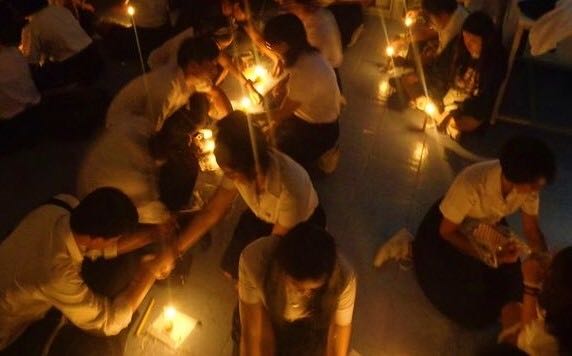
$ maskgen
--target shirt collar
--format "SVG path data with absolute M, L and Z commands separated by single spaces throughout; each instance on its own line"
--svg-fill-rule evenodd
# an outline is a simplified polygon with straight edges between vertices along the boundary
M 57 233 L 62 236 L 67 250 L 73 261 L 80 263 L 82 262 L 84 258 L 71 230 L 69 221 L 70 217 L 69 215 L 65 215 L 60 218 L 57 223 Z

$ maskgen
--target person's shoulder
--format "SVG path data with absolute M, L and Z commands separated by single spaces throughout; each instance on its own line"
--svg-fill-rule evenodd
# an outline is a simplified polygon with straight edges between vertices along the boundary
M 278 236 L 270 235 L 272 236 L 262 237 L 250 243 L 243 251 L 241 255 L 241 261 L 247 266 L 254 267 L 256 268 L 248 268 L 251 269 L 259 269 L 255 267 L 265 265 L 274 251 L 276 247 L 279 240 Z
M 492 172 L 500 170 L 500 164 L 498 160 L 489 160 L 491 161 L 486 161 L 473 164 L 467 167 L 461 171 L 458 176 L 463 178 L 468 181 L 476 181 L 481 180 L 488 176 Z

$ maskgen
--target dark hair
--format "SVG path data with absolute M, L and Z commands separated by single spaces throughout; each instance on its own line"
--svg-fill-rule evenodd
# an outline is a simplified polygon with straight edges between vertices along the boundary
M 152 156 L 157 159 L 167 159 L 175 155 L 189 151 L 189 135 L 193 133 L 198 127 L 203 125 L 207 121 L 209 103 L 205 94 L 199 93 L 195 93 L 189 100 L 190 110 L 180 110 L 167 119 L 160 131 L 151 138 L 149 142 L 149 148 Z
M 19 16 L 24 17 L 29 16 L 39 11 L 48 6 L 48 0 L 26 0 L 24 1 L 16 1 L 12 2 Z
M 216 123 L 217 131 L 215 137 L 215 149 L 214 153 L 218 164 L 222 167 L 224 166 L 242 174 L 250 179 L 256 179 L 257 165 L 261 172 L 266 173 L 270 164 L 270 157 L 269 155 L 270 147 L 264 135 L 261 130 L 250 122 L 245 113 L 238 111 L 234 111 Z M 254 153 L 256 149 L 256 156 Z
M 507 61 L 506 52 L 502 44 L 500 31 L 496 28 L 490 16 L 483 12 L 477 11 L 469 15 L 463 24 L 462 31 L 475 35 L 481 38 L 482 42 L 482 48 L 479 58 L 475 60 L 471 56 L 465 45 L 463 36 L 460 34 L 452 63 L 451 80 L 455 80 L 456 76 L 461 75 L 466 72 L 469 66 L 473 66 L 478 75 L 478 95 L 489 95 L 493 97 L 499 86 L 506 73 Z
M 429 14 L 436 15 L 443 13 L 452 14 L 457 8 L 458 4 L 456 0 L 421 0 L 421 7 L 423 11 Z
M 129 233 L 135 230 L 138 222 L 138 214 L 134 205 L 128 196 L 118 189 L 110 187 L 103 187 L 95 190 L 86 196 L 75 209 L 71 212 L 70 221 L 71 230 L 75 233 L 89 235 L 106 238 L 116 237 L 122 234 Z
M 500 158 L 500 162 L 504 177 L 513 183 L 533 183 L 542 178 L 546 179 L 547 184 L 552 183 L 555 177 L 556 169 L 555 157 L 551 149 L 541 140 L 533 137 L 525 136 L 517 136 L 508 140 L 504 145 L 501 151 Z
M 560 354 L 564 355 L 568 355 L 572 353 L 572 247 L 567 247 L 556 254 L 551 263 L 546 280 L 544 281 L 543 290 L 539 298 L 539 304 L 546 312 L 545 322 L 547 327 L 547 331 L 558 340 Z
M 264 28 L 263 35 L 264 40 L 272 44 L 277 44 L 284 41 L 288 46 L 288 50 L 285 56 L 285 65 L 288 67 L 293 65 L 302 54 L 314 52 L 318 50 L 310 45 L 307 39 L 307 35 L 303 24 L 299 18 L 292 14 L 283 14 L 270 19 L 266 24 Z
M 289 276 L 296 280 L 316 280 L 324 277 L 329 278 L 333 272 L 337 260 L 336 247 L 334 239 L 329 233 L 319 226 L 309 223 L 301 223 L 289 231 L 285 236 L 281 237 L 276 248 L 275 257 L 277 264 L 281 270 Z
M 202 37 L 189 38 L 182 42 L 179 48 L 177 58 L 178 66 L 184 70 L 190 63 L 197 63 L 199 64 L 208 61 L 213 61 L 219 56 L 220 50 L 215 40 L 207 36 L 200 36 Z

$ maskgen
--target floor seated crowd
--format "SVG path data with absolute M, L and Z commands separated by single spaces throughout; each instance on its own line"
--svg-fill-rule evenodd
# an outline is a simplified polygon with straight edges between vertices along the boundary
M 193 248 L 210 244 L 209 231 L 221 223 L 238 198 L 248 207 L 239 217 L 219 267 L 238 292 L 232 323 L 233 353 L 243 355 L 348 355 L 351 348 L 352 322 L 360 278 L 327 228 L 336 217 L 327 215 L 315 185 L 334 171 L 340 148 L 340 117 L 347 102 L 340 73 L 345 51 L 354 44 L 363 28 L 366 1 L 281 0 L 271 4 L 252 0 L 188 1 L 140 0 L 91 3 L 77 0 L 0 0 L 0 155 L 10 155 L 44 140 L 92 140 L 80 164 L 75 194 L 59 194 L 33 209 L 0 242 L 0 355 L 122 354 L 125 333 L 141 313 L 140 306 L 153 285 L 176 275 Z M 522 134 L 506 141 L 497 159 L 473 164 L 461 171 L 447 191 L 426 213 L 411 244 L 413 266 L 420 288 L 436 310 L 465 329 L 480 329 L 498 323 L 502 330 L 490 354 L 572 355 L 572 246 L 552 255 L 539 223 L 540 191 L 557 180 L 558 161 L 549 143 Z M 413 20 L 410 38 L 393 40 L 389 45 L 405 50 L 390 60 L 406 74 L 391 78 L 387 107 L 396 110 L 435 104 L 437 112 L 428 114 L 441 133 L 454 138 L 487 129 L 497 95 L 508 66 L 498 27 L 487 13 L 468 10 L 455 0 L 422 0 L 419 7 L 406 15 Z M 206 128 L 213 133 L 211 154 L 222 174 L 215 191 L 199 210 L 195 210 L 195 186 L 202 169 L 195 137 Z M 277 83 L 269 92 L 259 91 L 256 80 L 250 79 L 236 50 L 244 41 L 268 64 Z M 112 95 L 96 85 L 110 60 L 135 62 L 144 71 Z M 222 88 L 229 73 L 246 97 L 263 108 L 261 112 L 238 110 L 234 94 Z M 515 236 L 505 218 L 520 213 L 523 240 Z

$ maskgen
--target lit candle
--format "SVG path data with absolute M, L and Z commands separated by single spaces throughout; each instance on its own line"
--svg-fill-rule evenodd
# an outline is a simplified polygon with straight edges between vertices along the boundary
M 382 96 L 386 96 L 388 94 L 389 90 L 389 85 L 388 81 L 384 80 L 380 82 L 378 90 L 379 90 L 379 94 Z
M 128 15 L 133 16 L 135 13 L 135 8 L 133 6 L 129 6 L 128 5 L 127 10 Z
M 386 55 L 390 57 L 392 57 L 395 53 L 395 49 L 394 47 L 390 45 L 391 46 L 387 46 L 386 51 Z
M 240 105 L 243 110 L 247 110 L 251 108 L 252 104 L 252 102 L 250 98 L 248 97 L 243 97 L 240 101 Z
M 256 65 L 254 68 L 254 73 L 258 78 L 262 80 L 266 79 L 268 72 L 264 67 L 260 65 Z
M 211 129 L 202 129 L 198 132 L 202 135 L 203 139 L 208 140 L 212 139 L 213 135 L 213 133 Z
M 426 114 L 432 117 L 432 116 L 436 114 L 437 110 L 437 108 L 434 103 L 429 100 L 428 100 L 425 106 L 424 110 Z
M 406 16 L 408 17 L 405 17 L 404 23 L 406 27 L 408 27 L 412 26 L 414 22 L 413 18 Z
M 214 140 L 207 140 L 204 145 L 204 152 L 213 152 L 215 148 L 215 144 Z
M 174 325 L 174 321 L 176 316 L 176 309 L 172 306 L 166 306 L 164 309 L 165 330 L 165 331 L 170 332 L 172 331 Z

